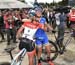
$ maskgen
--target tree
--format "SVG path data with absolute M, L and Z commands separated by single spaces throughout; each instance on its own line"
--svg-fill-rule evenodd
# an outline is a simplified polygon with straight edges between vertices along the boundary
M 18 1 L 25 2 L 25 0 L 24 0 L 20 0 Z
M 63 5 L 68 5 L 68 0 L 62 0 Z

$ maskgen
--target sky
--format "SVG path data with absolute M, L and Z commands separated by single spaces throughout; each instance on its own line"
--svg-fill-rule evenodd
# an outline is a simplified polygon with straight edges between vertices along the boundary
M 45 2 L 50 3 L 54 1 L 52 0 L 37 0 L 37 2 L 40 2 L 47 3 Z M 24 0 L 27 2 L 34 2 L 34 0 Z M 56 2 L 63 1 L 61 0 L 53 0 Z

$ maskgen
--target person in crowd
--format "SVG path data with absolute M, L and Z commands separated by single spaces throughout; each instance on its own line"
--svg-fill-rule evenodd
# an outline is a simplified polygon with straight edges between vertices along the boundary
M 6 14 L 4 16 L 5 25 L 6 29 L 7 39 L 7 48 L 11 43 L 11 38 L 13 40 L 13 44 L 17 43 L 16 42 L 16 32 L 14 24 L 14 20 L 11 12 L 6 12 Z
M 59 19 L 59 25 L 57 26 L 58 28 L 58 35 L 57 39 L 61 38 L 62 36 L 63 38 L 59 41 L 58 42 L 61 48 L 62 46 L 63 48 L 63 43 L 64 35 L 66 22 L 67 17 L 65 13 L 64 12 L 60 12 Z
M 20 28 L 17 33 L 16 37 L 18 38 L 22 37 L 21 38 L 19 46 L 19 50 L 22 50 L 24 47 L 27 51 L 27 52 L 29 60 L 29 65 L 34 65 L 33 62 L 34 56 L 36 52 L 35 53 L 35 48 L 33 43 L 35 32 L 36 34 L 37 29 L 41 27 L 41 25 L 37 22 L 35 20 L 35 12 L 32 12 L 35 10 L 33 10 L 29 12 L 29 20 L 26 20 Z
M 39 28 L 36 33 L 35 36 L 37 38 L 36 41 L 35 40 L 38 50 L 38 54 L 37 52 L 38 60 L 38 65 L 41 65 L 41 57 L 42 49 L 42 45 L 44 45 L 47 52 L 48 57 L 47 58 L 48 62 L 50 65 L 53 64 L 50 59 L 50 51 L 51 47 L 48 41 L 48 38 L 46 33 L 44 32 L 48 29 L 46 28 L 49 28 L 49 30 L 53 30 L 53 28 L 49 25 L 47 23 L 45 18 L 43 17 L 42 16 L 42 9 L 38 7 L 36 8 L 35 9 L 36 17 L 35 17 L 38 22 L 42 25 L 42 28 Z M 39 39 L 40 38 L 42 39 Z
M 49 16 L 51 25 L 53 28 L 54 30 L 56 28 L 56 24 L 55 17 L 55 11 L 51 11 Z
M 49 13 L 47 8 L 45 8 L 42 13 L 44 18 L 46 19 L 47 23 L 49 23 L 48 19 Z
M 3 31 L 4 27 L 4 21 L 3 16 L 1 10 L 0 12 L 0 34 L 2 38 L 1 38 L 0 42 L 6 41 L 5 40 Z
M 57 27 L 60 23 L 60 17 L 59 19 L 60 12 L 58 11 L 56 11 L 55 16 L 56 25 Z
M 70 13 L 68 15 L 70 23 L 70 28 L 75 29 L 75 10 L 74 6 L 70 11 Z M 73 31 L 73 35 L 75 38 L 75 30 Z
M 18 12 L 17 9 L 14 13 L 13 19 L 14 17 L 15 25 L 16 29 L 19 29 L 22 23 L 21 19 L 22 21 L 20 14 L 21 14 L 19 10 Z

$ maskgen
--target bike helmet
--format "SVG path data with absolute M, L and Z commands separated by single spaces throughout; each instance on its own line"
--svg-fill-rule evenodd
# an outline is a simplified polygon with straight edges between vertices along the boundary
M 38 7 L 36 8 L 35 9 L 35 13 L 37 11 L 42 12 L 43 11 L 42 8 Z
M 35 16 L 35 10 L 29 10 L 28 15 L 29 13 L 29 17 L 31 17 Z

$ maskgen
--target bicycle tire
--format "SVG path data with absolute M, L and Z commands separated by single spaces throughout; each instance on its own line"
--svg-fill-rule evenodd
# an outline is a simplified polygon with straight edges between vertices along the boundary
M 52 45 L 52 48 L 51 49 L 50 59 L 51 61 L 54 61 L 57 57 L 58 56 L 58 48 L 57 45 L 53 42 L 49 40 L 50 45 Z M 46 50 L 44 48 L 42 52 L 42 55 L 44 55 L 44 56 L 41 56 L 41 61 L 43 61 L 43 62 L 47 62 L 47 57 L 45 57 L 45 56 L 47 56 L 47 53 Z M 51 57 L 52 53 L 54 53 L 54 55 Z M 54 49 L 52 49 L 54 47 Z M 45 58 L 44 58 L 45 57 Z

